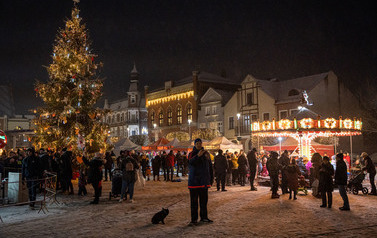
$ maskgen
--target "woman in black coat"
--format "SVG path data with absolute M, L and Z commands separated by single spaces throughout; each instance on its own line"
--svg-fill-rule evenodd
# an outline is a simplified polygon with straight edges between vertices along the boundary
M 319 207 L 326 207 L 331 208 L 332 204 L 332 200 L 333 182 L 334 169 L 332 165 L 329 161 L 329 157 L 325 156 L 323 158 L 323 162 L 319 170 L 319 191 L 321 192 L 322 200 L 322 205 Z M 328 201 L 326 201 L 326 195 L 327 193 L 327 197 Z

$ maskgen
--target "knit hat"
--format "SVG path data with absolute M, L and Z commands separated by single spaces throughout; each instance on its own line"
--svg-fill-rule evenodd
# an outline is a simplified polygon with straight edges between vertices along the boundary
M 341 159 L 342 161 L 343 159 L 343 153 L 339 153 L 335 156 Z
M 196 140 L 195 138 L 194 144 L 198 143 L 196 142 L 201 142 L 203 141 L 199 138 L 197 138 Z

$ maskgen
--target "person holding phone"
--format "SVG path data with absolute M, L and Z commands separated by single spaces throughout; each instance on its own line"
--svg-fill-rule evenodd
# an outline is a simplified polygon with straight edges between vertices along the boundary
M 191 217 L 190 225 L 197 225 L 199 203 L 200 201 L 200 222 L 205 223 L 212 223 L 213 221 L 208 218 L 207 206 L 208 200 L 208 188 L 210 188 L 213 183 L 214 178 L 213 175 L 212 163 L 208 152 L 203 148 L 201 139 L 197 138 L 194 143 L 193 151 L 189 155 L 189 174 L 188 187 L 190 191 Z

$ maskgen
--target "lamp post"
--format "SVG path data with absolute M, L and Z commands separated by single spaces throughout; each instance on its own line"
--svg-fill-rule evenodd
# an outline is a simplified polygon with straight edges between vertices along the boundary
M 156 130 L 157 124 L 154 123 L 153 125 L 154 129 L 155 139 L 156 142 L 158 140 L 157 129 Z
M 190 119 L 188 119 L 189 131 L 189 136 L 190 142 L 192 138 L 191 137 L 191 124 L 192 120 Z
M 280 137 L 278 138 L 279 142 L 279 155 L 281 155 L 281 144 L 282 138 Z
M 240 127 L 239 120 L 241 115 L 240 114 L 240 113 L 235 114 L 237 115 L 237 128 L 238 134 L 237 132 L 239 138 L 240 135 Z

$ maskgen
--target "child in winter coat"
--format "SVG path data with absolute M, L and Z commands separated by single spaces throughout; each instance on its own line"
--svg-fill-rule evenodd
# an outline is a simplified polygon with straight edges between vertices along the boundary
M 150 165 L 147 165 L 146 168 L 146 175 L 148 182 L 150 179 L 149 175 L 150 177 L 151 175 L 151 169 Z

